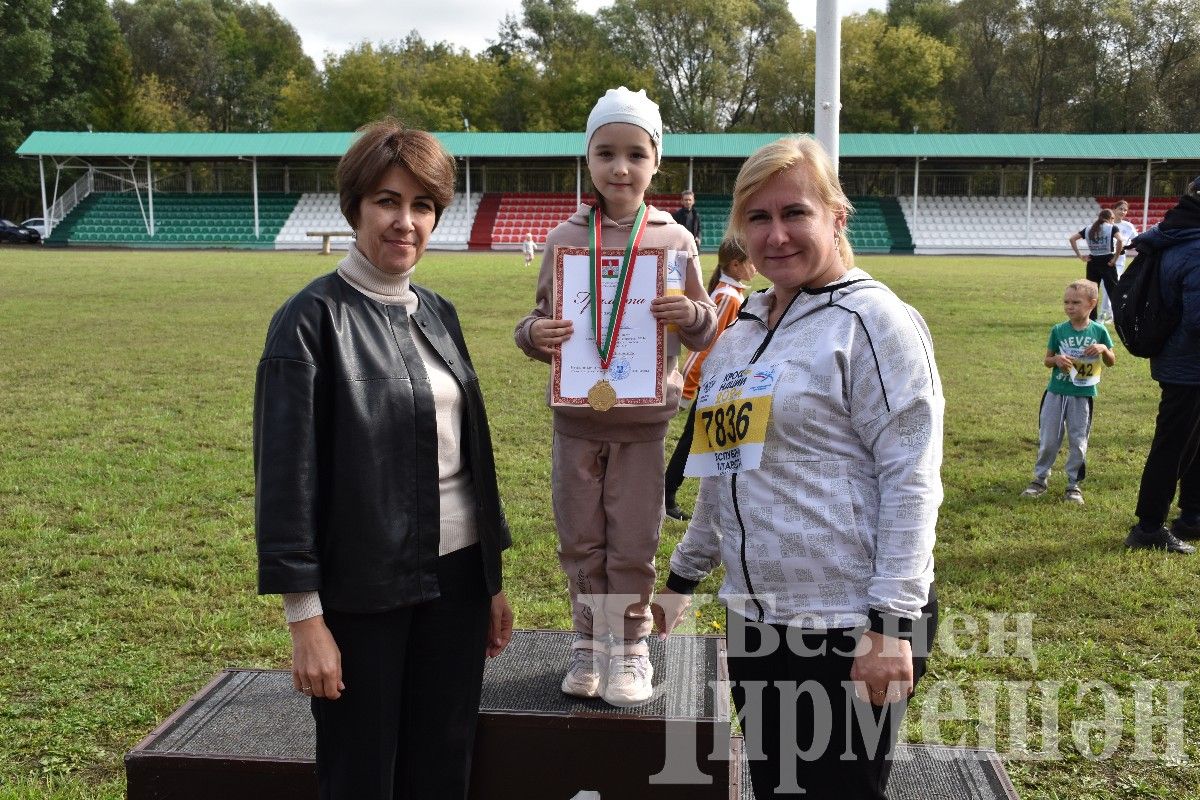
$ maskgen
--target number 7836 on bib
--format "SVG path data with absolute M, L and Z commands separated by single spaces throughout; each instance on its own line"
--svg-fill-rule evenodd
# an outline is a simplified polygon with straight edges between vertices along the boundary
M 759 466 L 772 406 L 773 390 L 780 370 L 775 367 L 758 368 L 752 367 L 727 373 L 718 380 L 706 381 L 698 393 L 694 435 L 685 473 L 692 476 L 714 476 L 752 470 Z

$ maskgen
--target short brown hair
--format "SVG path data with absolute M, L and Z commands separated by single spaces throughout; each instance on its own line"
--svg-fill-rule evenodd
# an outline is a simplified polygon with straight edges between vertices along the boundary
M 396 118 L 387 117 L 360 127 L 358 137 L 339 161 L 336 173 L 341 211 L 353 229 L 357 230 L 361 200 L 376 188 L 384 172 L 392 166 L 399 166 L 409 171 L 433 200 L 435 208 L 435 226 L 453 197 L 456 173 L 456 164 L 434 136 L 424 131 L 408 128 Z

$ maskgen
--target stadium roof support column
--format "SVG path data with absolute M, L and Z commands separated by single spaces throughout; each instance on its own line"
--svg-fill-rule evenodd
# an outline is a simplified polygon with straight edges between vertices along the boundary
M 576 165 L 576 208 L 581 202 L 581 159 L 577 155 L 575 159 Z
M 920 157 L 916 157 L 914 160 L 913 196 L 913 205 L 912 209 L 913 215 L 913 232 L 915 233 L 919 227 L 918 212 L 918 194 Z
M 1025 241 L 1028 242 L 1031 236 L 1032 216 L 1033 174 L 1034 176 L 1034 159 L 1030 157 L 1029 161 L 1027 185 L 1027 203 L 1026 212 Z
M 814 133 L 830 157 L 836 173 L 839 167 L 840 64 L 840 20 L 837 0 L 818 0 L 816 26 L 815 94 L 816 102 Z
M 1143 213 L 1141 229 L 1144 232 L 1148 223 L 1148 210 L 1151 188 L 1151 160 L 1147 158 L 1146 167 L 1146 174 L 1144 190 L 1143 205 Z
M 53 230 L 53 222 L 50 217 L 46 197 L 45 175 L 43 157 L 39 154 L 38 159 L 40 180 L 43 224 L 47 239 Z
M 151 158 L 147 156 L 146 166 L 147 170 L 147 187 L 149 215 L 149 236 L 154 237 L 156 233 L 156 227 L 154 213 L 153 182 L 152 175 Z
M 466 204 L 468 212 L 470 212 L 471 192 L 471 176 L 470 172 L 471 166 L 470 156 L 464 158 L 465 164 L 465 184 Z
M 687 191 L 694 191 L 694 157 L 689 157 L 688 164 L 688 168 Z
M 255 239 L 259 238 L 260 234 L 259 200 L 258 191 L 257 157 L 252 157 L 252 185 L 253 201 L 254 227 Z

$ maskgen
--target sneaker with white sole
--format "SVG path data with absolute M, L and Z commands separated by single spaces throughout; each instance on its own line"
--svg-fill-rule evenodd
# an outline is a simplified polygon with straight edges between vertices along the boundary
M 1045 494 L 1047 490 L 1047 485 L 1036 480 L 1031 482 L 1021 494 L 1022 497 L 1039 497 Z
M 622 707 L 634 706 L 645 702 L 653 696 L 653 669 L 649 657 L 649 648 L 645 640 L 614 644 L 608 666 L 606 682 L 603 692 L 603 699 L 611 705 Z
M 581 637 L 572 644 L 571 659 L 570 665 L 561 685 L 562 692 L 568 695 L 587 699 L 600 697 L 603 690 L 603 681 L 609 660 L 607 644 L 600 641 Z
M 1064 500 L 1073 504 L 1082 505 L 1084 504 L 1084 500 L 1082 492 L 1078 487 L 1067 488 L 1064 494 Z

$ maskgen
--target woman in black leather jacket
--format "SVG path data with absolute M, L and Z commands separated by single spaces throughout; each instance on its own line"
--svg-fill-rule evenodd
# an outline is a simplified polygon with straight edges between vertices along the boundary
M 338 165 L 341 209 L 357 237 L 335 272 L 318 278 L 284 304 L 271 321 L 256 381 L 254 424 L 259 593 L 282 593 L 293 645 L 292 677 L 296 690 L 311 696 L 317 734 L 316 759 L 321 798 L 465 798 L 485 659 L 502 651 L 511 636 L 512 614 L 501 587 L 501 552 L 511 543 L 499 500 L 490 437 L 482 397 L 453 305 L 409 280 L 454 189 L 455 165 L 432 135 L 385 120 L 366 126 Z

